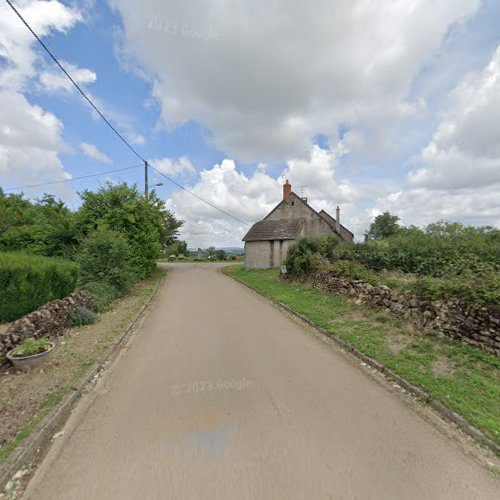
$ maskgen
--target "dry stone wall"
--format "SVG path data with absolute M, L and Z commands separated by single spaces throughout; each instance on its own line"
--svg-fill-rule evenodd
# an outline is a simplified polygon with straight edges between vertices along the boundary
M 374 286 L 364 282 L 334 275 L 328 272 L 317 272 L 314 277 L 314 287 L 324 291 L 338 293 L 348 296 L 356 302 L 380 307 L 384 310 L 412 323 L 424 331 L 434 331 L 473 346 L 483 349 L 500 356 L 500 307 L 496 305 L 481 307 L 466 303 L 463 299 L 443 299 L 432 301 L 421 299 L 396 292 L 384 285 Z
M 47 337 L 52 338 L 62 335 L 67 326 L 71 317 L 78 307 L 90 309 L 92 300 L 89 295 L 81 291 L 77 291 L 62 299 L 55 300 L 48 303 L 29 314 L 13 322 L 6 331 L 0 334 L 0 364 L 4 362 L 6 353 L 11 349 L 22 343 L 24 339 L 32 337 L 37 338 Z

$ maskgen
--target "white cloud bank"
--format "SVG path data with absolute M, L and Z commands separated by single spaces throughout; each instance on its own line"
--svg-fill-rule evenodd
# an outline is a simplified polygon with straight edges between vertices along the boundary
M 59 158 L 59 154 L 67 149 L 62 138 L 63 124 L 55 115 L 29 102 L 24 93 L 34 80 L 44 86 L 40 79 L 39 56 L 34 49 L 36 41 L 5 2 L 0 3 L 0 56 L 3 60 L 0 75 L 0 176 L 7 178 L 12 182 L 26 184 L 70 178 Z M 45 36 L 55 31 L 66 32 L 82 19 L 79 12 L 66 6 L 60 2 L 53 0 L 48 2 L 30 1 L 21 1 L 17 2 L 20 11 L 40 36 Z
M 280 177 L 276 179 L 267 174 L 262 168 L 258 168 L 250 175 L 239 172 L 234 161 L 226 159 L 210 168 L 201 171 L 199 181 L 189 188 L 193 193 L 244 222 L 252 223 L 262 218 L 282 200 L 282 185 L 286 177 L 293 181 L 292 188 L 298 194 L 307 196 L 312 206 L 318 210 L 324 209 L 335 215 L 335 205 L 341 203 L 343 217 L 353 218 L 356 213 L 355 203 L 363 194 L 346 183 L 335 183 L 335 172 L 337 158 L 329 151 L 315 146 L 310 150 L 309 160 L 290 160 Z M 231 218 L 184 191 L 178 191 L 167 202 L 167 206 L 173 210 L 177 216 L 186 221 L 181 233 L 193 247 L 206 247 L 211 245 L 226 246 L 242 246 L 241 239 L 249 227 Z M 309 181 L 306 186 L 302 181 Z
M 472 74 L 452 91 L 449 105 L 430 142 L 422 151 L 419 159 L 420 167 L 409 174 L 406 187 L 400 191 L 378 201 L 379 210 L 389 210 L 402 216 L 404 223 L 425 224 L 440 218 L 458 220 L 471 224 L 500 226 L 500 44 L 494 52 L 488 65 L 482 70 Z
M 408 1 L 380 0 L 376 2 L 333 0 L 256 0 L 249 2 L 174 0 L 167 3 L 160 0 L 143 0 L 140 11 L 135 0 L 110 0 L 122 16 L 124 25 L 122 54 L 129 54 L 128 67 L 136 65 L 139 73 L 152 81 L 154 95 L 161 106 L 161 122 L 167 130 L 194 119 L 209 128 L 219 149 L 236 160 L 253 161 L 281 161 L 307 157 L 314 135 L 323 134 L 335 141 L 339 125 L 345 125 L 379 147 L 384 135 L 384 124 L 420 113 L 425 104 L 419 98 L 415 102 L 408 98 L 414 78 L 439 49 L 449 28 L 474 13 L 480 4 L 479 0 L 422 0 Z M 194 28 L 218 33 L 217 37 L 202 38 L 191 36 Z
M 342 1 L 257 0 L 252 2 L 173 0 L 167 4 L 158 0 L 144 0 L 140 16 L 134 0 L 109 0 L 124 20 L 120 54 L 126 65 L 151 82 L 153 96 L 161 107 L 160 125 L 169 130 L 193 120 L 206 127 L 216 147 L 230 159 L 201 172 L 199 181 L 191 189 L 236 216 L 254 223 L 280 200 L 281 182 L 288 177 L 299 194 L 307 195 L 315 207 L 331 210 L 340 202 L 345 224 L 360 236 L 375 213 L 388 209 L 402 217 L 405 223 L 424 224 L 443 217 L 478 224 L 499 224 L 497 184 L 500 179 L 499 154 L 499 51 L 495 52 L 488 66 L 460 81 L 448 99 L 439 99 L 442 109 L 430 109 L 414 83 L 446 46 L 447 35 L 474 15 L 481 6 L 480 0 Z M 424 150 L 407 151 L 406 163 L 416 158 L 415 169 L 402 181 L 404 174 L 384 185 L 374 170 L 361 186 L 349 180 L 349 174 L 343 167 L 345 154 L 362 153 L 376 164 L 408 143 L 413 126 L 401 126 L 421 120 L 438 125 Z M 169 202 L 189 222 L 183 232 L 193 244 L 236 243 L 245 230 L 185 193 L 176 193 Z M 234 163 L 239 162 L 287 163 L 277 180 L 260 167 L 250 174 L 239 172 Z M 325 136 L 330 149 L 321 149 L 313 143 L 318 134 Z M 208 34 L 204 37 L 194 37 L 186 25 Z M 166 164 L 174 172 L 176 165 Z

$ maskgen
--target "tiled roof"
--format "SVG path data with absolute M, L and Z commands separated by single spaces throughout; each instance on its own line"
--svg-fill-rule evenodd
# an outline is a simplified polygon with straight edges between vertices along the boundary
M 245 241 L 257 241 L 280 240 L 293 240 L 299 237 L 302 226 L 304 222 L 304 219 L 289 219 L 269 220 L 265 219 L 254 224 L 242 240 Z

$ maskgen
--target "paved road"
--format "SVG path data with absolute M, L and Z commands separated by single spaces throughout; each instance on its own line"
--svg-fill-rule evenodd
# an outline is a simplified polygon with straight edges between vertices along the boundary
M 169 279 L 150 314 L 100 386 L 94 400 L 72 417 L 61 441 L 50 452 L 28 489 L 27 497 L 38 500 L 75 499 L 329 499 L 468 499 L 499 498 L 499 483 L 397 397 L 350 362 L 344 354 L 333 349 L 258 296 L 217 271 L 215 265 L 169 265 Z

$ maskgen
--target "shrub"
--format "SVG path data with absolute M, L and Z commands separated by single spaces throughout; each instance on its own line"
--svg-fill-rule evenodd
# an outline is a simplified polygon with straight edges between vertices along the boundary
M 12 356 L 17 357 L 23 357 L 30 356 L 45 352 L 49 350 L 51 346 L 51 344 L 47 338 L 42 338 L 38 339 L 32 338 L 28 338 L 23 341 L 23 343 L 12 350 Z
M 329 265 L 328 270 L 333 274 L 340 276 L 344 276 L 355 280 L 359 280 L 374 285 L 379 284 L 381 280 L 376 274 L 372 272 L 363 265 L 353 261 L 345 260 L 338 260 L 334 263 Z
M 81 271 L 80 283 L 85 290 L 85 283 L 99 282 L 103 283 L 113 288 L 115 292 L 115 296 L 123 296 L 128 292 L 135 278 L 134 274 L 129 270 L 130 264 L 130 252 L 126 241 L 121 234 L 104 228 L 100 228 L 89 235 L 81 244 L 77 257 L 78 262 L 80 263 Z
M 414 281 L 409 283 L 403 288 L 406 292 L 424 299 L 430 300 L 434 300 L 442 298 L 459 298 L 478 305 L 485 305 L 487 304 L 500 305 L 500 277 L 496 276 L 483 279 L 465 279 L 461 277 L 443 278 L 421 277 Z
M 18 252 L 0 252 L 0 322 L 11 321 L 19 318 L 52 300 L 62 298 L 74 291 L 77 282 L 79 270 L 78 265 L 72 262 L 60 259 L 37 256 Z
M 93 324 L 96 322 L 96 318 L 93 312 L 88 309 L 84 307 L 78 306 L 75 311 L 72 315 L 70 319 L 70 326 L 83 326 Z
M 333 250 L 338 244 L 339 240 L 335 237 L 319 238 L 303 237 L 292 244 L 288 250 L 285 262 L 288 273 L 299 277 L 304 276 L 321 268 L 328 263 L 327 258 L 333 254 Z
M 89 282 L 82 285 L 82 289 L 88 293 L 92 298 L 92 306 L 94 311 L 99 312 L 103 312 L 108 310 L 113 301 L 117 299 L 119 296 L 115 289 L 110 285 L 104 282 Z

